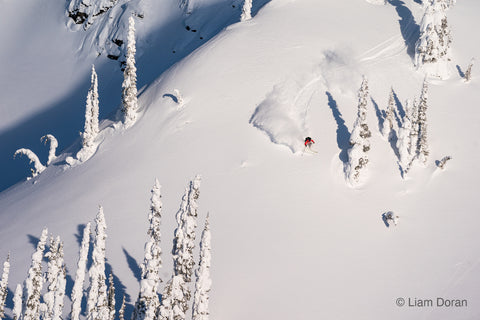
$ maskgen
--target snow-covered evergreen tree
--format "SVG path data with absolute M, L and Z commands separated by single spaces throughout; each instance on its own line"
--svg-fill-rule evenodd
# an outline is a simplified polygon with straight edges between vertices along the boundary
M 71 298 L 72 302 L 70 320 L 79 320 L 81 309 L 81 305 L 83 294 L 83 290 L 86 270 L 90 239 L 90 230 L 91 224 L 89 222 L 83 231 L 83 235 L 77 265 L 76 275 L 74 285 L 72 291 Z
M 44 280 L 42 272 L 42 261 L 48 235 L 48 228 L 43 229 L 43 230 L 37 246 L 36 250 L 32 256 L 32 263 L 28 273 L 27 279 L 25 280 L 23 301 L 24 303 L 23 309 L 24 311 L 23 320 L 35 320 L 39 319 L 40 299 Z
M 53 135 L 49 134 L 48 134 L 41 137 L 41 141 L 45 143 L 45 145 L 48 141 L 50 144 L 49 153 L 47 162 L 47 166 L 51 164 L 56 158 L 56 150 L 58 146 L 58 142 L 56 138 Z
M 49 259 L 47 273 L 48 289 L 43 298 L 46 305 L 45 319 L 61 320 L 62 318 L 66 285 L 66 272 L 64 262 L 63 244 L 60 240 L 60 237 L 54 238 L 52 236 L 49 246 L 49 251 L 44 256 Z
M 252 5 L 252 1 L 254 0 L 244 0 L 244 3 L 242 8 L 241 19 L 242 22 L 245 21 L 252 19 L 251 13 Z
M 349 140 L 351 147 L 348 151 L 348 157 L 349 161 L 346 167 L 346 177 L 348 182 L 352 185 L 357 184 L 360 180 L 360 172 L 367 164 L 369 160 L 368 159 L 367 153 L 370 149 L 370 144 L 368 139 L 371 137 L 371 133 L 368 127 L 366 115 L 367 115 L 367 105 L 369 93 L 368 92 L 368 81 L 364 76 L 358 95 L 359 99 L 358 106 L 358 114 Z
M 469 82 L 471 80 L 472 76 L 472 69 L 474 62 L 474 60 L 473 57 L 470 63 L 467 68 L 464 76 L 465 82 Z
M 160 320 L 186 320 L 186 311 L 188 310 L 188 306 L 191 294 L 186 284 L 182 275 L 174 275 L 168 282 L 166 286 L 162 295 L 162 300 L 160 308 L 159 307 L 158 318 Z
M 51 237 L 49 247 L 49 251 L 44 256 L 49 259 L 48 264 L 47 275 L 46 279 L 48 282 L 48 291 L 44 294 L 43 298 L 46 308 L 43 319 L 48 320 L 54 319 L 55 320 L 60 320 L 63 309 L 63 302 L 66 282 L 65 279 L 63 261 L 63 245 L 60 240 L 60 237 L 55 238 Z
M 192 320 L 208 320 L 209 316 L 209 294 L 211 287 L 210 269 L 211 261 L 211 237 L 208 214 L 207 217 L 200 244 L 200 255 L 199 266 L 196 272 L 195 292 L 194 295 Z
M 8 282 L 10 267 L 10 255 L 8 255 L 6 260 L 3 265 L 3 270 L 1 279 L 0 284 L 0 319 L 1 319 L 5 318 L 4 308 L 8 291 Z
M 399 129 L 397 144 L 397 148 L 399 153 L 399 165 L 401 166 L 403 175 L 407 173 L 410 165 L 415 155 L 416 151 L 416 144 L 412 144 L 417 140 L 412 141 L 411 136 L 413 128 L 412 124 L 412 120 L 414 109 L 413 105 L 411 100 L 407 100 L 406 105 L 406 113 L 403 119 L 402 125 Z
M 108 293 L 107 297 L 109 314 L 108 320 L 114 320 L 116 311 L 115 310 L 115 290 L 113 278 L 113 274 L 111 273 L 110 272 L 109 279 Z
M 35 169 L 31 169 L 32 174 L 32 178 L 35 177 L 46 169 L 46 168 L 40 161 L 38 157 L 34 152 L 29 149 L 23 148 L 16 150 L 14 154 L 14 158 L 19 155 L 24 155 L 28 157 L 29 161 L 29 163 L 33 163 Z M 29 178 L 26 179 L 30 179 L 30 176 Z
M 425 7 L 425 12 L 420 27 L 420 36 L 416 44 L 415 53 L 415 65 L 419 68 L 424 68 L 427 74 L 445 79 L 449 76 L 448 62 L 451 60 L 451 46 L 452 38 L 445 11 L 446 10 L 442 4 L 442 0 L 427 0 Z
M 394 113 L 397 107 L 396 104 L 395 100 L 394 91 L 392 87 L 389 96 L 385 119 L 382 129 L 382 133 L 385 137 L 389 138 L 390 134 L 394 128 Z
M 135 61 L 136 46 L 135 41 L 135 26 L 133 17 L 129 17 L 129 27 L 127 41 L 126 66 L 124 72 L 124 78 L 122 86 L 123 89 L 122 94 L 122 109 L 124 116 L 124 124 L 127 128 L 133 125 L 137 118 L 138 101 L 137 100 L 137 90 L 136 81 L 137 81 Z
M 84 149 L 90 149 L 94 148 L 95 140 L 99 132 L 99 105 L 98 82 L 98 78 L 95 69 L 94 65 L 92 65 L 91 76 L 91 85 L 89 89 L 87 94 L 85 114 L 85 119 L 84 130 L 81 134 L 82 138 L 82 144 Z
M 95 220 L 96 224 L 95 240 L 94 242 L 92 256 L 92 264 L 89 270 L 90 282 L 87 304 L 87 320 L 101 320 L 108 319 L 109 314 L 107 296 L 107 291 L 105 269 L 105 248 L 107 235 L 106 234 L 106 224 L 102 206 L 100 206 Z
M 22 303 L 23 305 L 22 296 L 22 292 L 23 290 L 21 284 L 17 284 L 13 299 L 13 307 L 12 312 L 13 316 L 13 320 L 17 320 L 21 319 L 22 315 Z
M 418 128 L 417 126 L 418 138 L 416 148 L 416 153 L 418 158 L 422 163 L 426 164 L 429 154 L 429 150 L 427 138 L 427 112 L 428 104 L 427 106 L 428 92 L 428 83 L 426 78 L 423 83 L 421 97 L 420 95 L 420 100 L 418 106 Z
M 193 250 L 195 246 L 195 231 L 197 224 L 196 220 L 197 216 L 199 192 L 201 177 L 197 175 L 194 180 L 190 182 L 189 186 L 185 191 L 185 195 L 183 196 L 181 206 L 176 216 L 178 228 L 175 231 L 173 254 L 175 273 L 175 275 L 180 275 L 184 278 L 185 282 L 190 282 L 195 264 L 193 254 Z
M 159 274 L 161 266 L 161 249 L 160 245 L 161 237 L 160 226 L 162 205 L 159 180 L 155 179 L 155 183 L 151 192 L 151 201 L 149 217 L 149 227 L 148 231 L 149 239 L 145 245 L 145 251 L 144 260 L 142 266 L 142 277 L 140 283 L 140 291 L 134 312 L 133 319 L 141 320 L 145 319 L 152 320 L 155 318 L 155 314 L 160 304 L 159 298 L 157 293 L 159 284 L 161 280 Z

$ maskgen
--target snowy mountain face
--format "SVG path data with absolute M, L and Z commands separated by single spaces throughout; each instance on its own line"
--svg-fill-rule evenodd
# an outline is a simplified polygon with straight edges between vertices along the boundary
M 480 27 L 477 1 L 460 1 L 446 12 L 452 36 L 449 79 L 440 80 L 415 67 L 414 54 L 425 10 L 421 1 L 253 0 L 252 19 L 240 22 L 244 1 L 205 0 L 56 2 L 29 0 L 0 2 L 2 77 L 0 84 L 0 169 L 2 173 L 0 200 L 0 262 L 10 253 L 6 316 L 12 319 L 22 295 L 13 295 L 28 276 L 33 254 L 46 273 L 48 262 L 41 263 L 39 249 L 60 248 L 57 242 L 47 242 L 43 227 L 63 241 L 66 300 L 61 316 L 68 317 L 74 300 L 80 295 L 87 301 L 89 282 L 88 268 L 96 261 L 103 289 L 111 272 L 118 316 L 125 295 L 125 317 L 130 319 L 140 291 L 157 305 L 150 292 L 158 285 L 157 294 L 192 291 L 186 320 L 206 311 L 199 306 L 192 315 L 192 301 L 205 301 L 206 292 L 194 296 L 195 287 L 208 288 L 210 319 L 315 319 L 476 319 L 480 316 L 479 295 L 478 189 L 479 173 L 474 169 L 478 158 L 479 84 L 475 64 L 469 83 L 463 77 L 469 62 L 480 54 L 480 45 L 468 36 Z M 121 124 L 122 66 L 127 49 L 128 19 L 133 16 L 135 21 L 138 110 L 136 121 L 128 130 Z M 82 149 L 86 102 L 93 80 L 98 81 L 99 121 L 95 153 L 84 163 L 66 162 Z M 172 238 L 196 226 L 197 238 L 187 244 L 189 269 L 192 255 L 205 284 L 191 282 L 184 284 Z M 85 226 L 91 221 L 94 243 L 105 243 L 105 272 L 101 272 L 102 251 L 89 252 L 85 267 L 79 262 L 79 250 L 85 247 Z M 358 184 L 348 183 L 346 171 L 355 152 L 362 159 L 365 149 L 369 152 Z M 16 149 L 31 149 L 44 167 L 36 177 L 26 180 L 31 175 L 27 156 L 12 157 Z M 144 260 L 153 234 L 162 239 L 151 255 L 161 254 L 162 268 L 157 270 Z M 352 134 L 368 127 L 368 147 L 353 149 Z M 58 147 L 48 166 L 49 149 L 38 141 L 48 133 L 57 138 Z M 85 288 L 72 294 L 77 270 L 85 270 Z M 200 246 L 200 234 L 208 212 L 210 219 L 208 239 Z M 96 220 L 106 224 L 106 237 L 93 230 Z M 152 230 L 153 202 L 162 216 Z M 181 229 L 179 219 L 183 212 L 194 212 Z M 303 139 L 309 135 L 316 143 L 306 151 Z M 51 305 L 46 283 L 40 295 Z M 201 185 L 191 182 L 198 173 L 203 177 Z M 142 276 L 159 274 L 162 282 Z M 203 248 L 212 246 L 211 257 Z M 97 77 L 90 75 L 94 63 Z M 361 82 L 368 79 L 368 91 Z M 86 317 L 84 304 L 80 319 Z

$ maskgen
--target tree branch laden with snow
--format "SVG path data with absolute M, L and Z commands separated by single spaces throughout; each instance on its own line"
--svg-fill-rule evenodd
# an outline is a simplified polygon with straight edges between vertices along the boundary
M 32 174 L 31 178 L 35 177 L 46 169 L 46 168 L 40 161 L 38 157 L 34 152 L 29 149 L 23 148 L 16 150 L 14 154 L 14 158 L 18 156 L 19 155 L 24 155 L 28 157 L 29 161 L 29 163 L 33 163 L 35 169 L 31 169 Z
M 51 164 L 57 157 L 56 154 L 56 150 L 58 146 L 58 142 L 56 138 L 51 134 L 48 134 L 41 137 L 41 141 L 45 143 L 45 145 L 48 141 L 50 144 L 49 153 L 47 162 L 47 166 Z

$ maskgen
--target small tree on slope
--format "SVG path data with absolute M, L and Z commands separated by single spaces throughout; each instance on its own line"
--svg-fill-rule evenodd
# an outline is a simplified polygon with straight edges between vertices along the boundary
M 357 118 L 354 125 L 350 138 L 350 143 L 351 147 L 348 151 L 348 155 L 349 161 L 346 167 L 346 177 L 348 182 L 352 185 L 357 184 L 360 180 L 360 172 L 367 164 L 369 160 L 368 159 L 367 153 L 370 149 L 370 144 L 368 138 L 372 137 L 366 120 L 367 110 L 366 108 L 368 99 L 368 83 L 366 77 L 364 77 L 358 95 L 359 98 Z
M 32 263 L 28 273 L 27 279 L 25 280 L 24 291 L 24 307 L 23 305 L 24 313 L 23 320 L 37 320 L 40 316 L 40 298 L 43 285 L 42 264 L 43 255 L 48 235 L 48 228 L 43 229 L 43 230 L 35 252 L 32 256 Z
M 160 245 L 161 237 L 160 226 L 162 205 L 159 180 L 155 179 L 155 183 L 151 191 L 151 201 L 149 217 L 150 226 L 148 231 L 149 239 L 145 245 L 145 250 L 144 261 L 142 265 L 142 277 L 140 283 L 140 291 L 134 312 L 133 319 L 142 320 L 153 320 L 155 317 L 155 313 L 158 308 L 160 303 L 157 291 L 160 281 L 161 256 L 161 249 Z
M 192 320 L 208 320 L 209 316 L 209 294 L 212 282 L 210 276 L 211 254 L 211 237 L 209 223 L 207 214 L 207 217 L 202 235 L 200 246 L 200 255 L 199 266 L 196 272 L 195 293 L 194 295 Z
M 92 65 L 91 78 L 91 85 L 89 89 L 87 94 L 85 116 L 84 132 L 82 134 L 81 132 L 83 149 L 88 150 L 94 148 L 94 142 L 99 132 L 99 105 L 98 82 L 98 78 L 95 69 L 94 65 Z
M 83 235 L 79 254 L 79 258 L 77 264 L 77 268 L 75 280 L 71 296 L 72 299 L 71 316 L 70 315 L 71 320 L 79 320 L 80 315 L 81 311 L 81 305 L 83 294 L 83 289 L 86 270 L 90 239 L 90 228 L 91 224 L 89 222 L 83 231 Z
M 127 128 L 133 125 L 137 118 L 137 112 L 138 106 L 136 81 L 137 81 L 135 61 L 136 46 L 135 41 L 135 29 L 133 17 L 129 17 L 129 26 L 127 42 L 126 67 L 124 71 L 124 80 L 122 86 L 123 90 L 122 95 L 122 109 L 124 116 L 124 124 Z
M 252 19 L 251 13 L 252 5 L 252 1 L 254 0 L 244 0 L 244 3 L 242 8 L 241 19 L 242 22 L 245 21 Z
M 0 319 L 6 318 L 5 317 L 4 309 L 8 290 L 8 280 L 10 268 L 10 255 L 8 255 L 6 260 L 3 265 L 3 270 L 1 279 L 0 284 Z
M 464 76 L 465 82 L 469 82 L 471 80 L 472 76 L 472 69 L 474 62 L 474 60 L 473 57 L 470 63 L 467 68 Z
M 394 128 L 394 110 L 396 109 L 396 105 L 395 100 L 393 88 L 392 87 L 390 93 L 389 97 L 385 120 L 383 127 L 382 133 L 385 137 L 389 138 L 390 134 Z
M 90 281 L 90 285 L 87 304 L 87 319 L 92 320 L 107 319 L 109 314 L 108 310 L 107 293 L 105 270 L 105 257 L 106 229 L 105 216 L 104 218 L 103 208 L 100 206 L 96 219 L 96 232 L 92 255 L 92 264 L 89 271 Z

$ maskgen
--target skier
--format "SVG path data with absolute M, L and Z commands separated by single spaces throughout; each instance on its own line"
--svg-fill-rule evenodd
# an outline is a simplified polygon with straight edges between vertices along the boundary
M 305 140 L 304 144 L 307 149 L 307 146 L 310 150 L 311 146 L 316 142 L 310 137 L 306 137 Z

